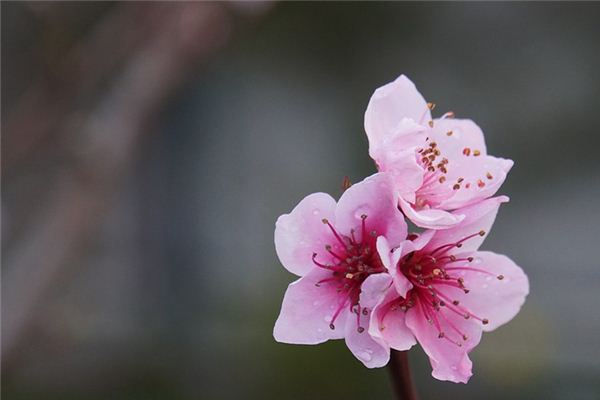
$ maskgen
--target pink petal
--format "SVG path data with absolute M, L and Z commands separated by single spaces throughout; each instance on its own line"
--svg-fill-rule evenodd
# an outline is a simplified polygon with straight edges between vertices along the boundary
M 425 247 L 426 250 L 432 250 L 440 246 L 457 242 L 465 237 L 476 234 L 481 231 L 484 231 L 484 237 L 477 235 L 463 242 L 462 246 L 459 251 L 464 252 L 477 250 L 487 235 L 495 219 L 500 204 L 509 201 L 508 197 L 504 196 L 497 197 L 484 200 L 474 205 L 468 206 L 455 211 L 453 215 L 463 215 L 466 217 L 460 223 L 453 227 L 448 229 L 436 231 L 432 239 Z
M 379 237 L 377 241 L 377 249 L 383 264 L 388 271 L 399 295 L 405 297 L 407 292 L 413 287 L 412 283 L 401 273 L 397 267 L 398 262 L 403 254 L 402 253 L 402 244 L 392 252 L 388 242 L 384 237 Z M 409 247 L 413 244 L 409 241 L 404 241 Z
M 399 260 L 408 253 L 421 250 L 431 239 L 436 231 L 428 230 L 419 235 L 415 240 L 407 240 L 401 243 L 398 247 L 394 248 L 384 264 L 384 265 L 388 270 L 393 279 L 394 285 L 397 292 L 401 297 L 406 297 L 409 290 L 413 288 L 412 284 L 406 277 L 397 267 Z M 380 256 L 384 253 L 387 247 L 384 238 L 380 238 L 382 243 L 377 243 Z
M 357 314 L 349 314 L 346 326 L 345 343 L 350 350 L 363 364 L 369 368 L 377 368 L 386 365 L 389 360 L 390 354 L 389 346 L 382 342 L 374 340 L 369 334 L 369 316 L 362 313 L 360 315 L 360 326 L 365 330 L 358 332 L 358 325 L 356 321 Z
M 324 244 L 332 237 L 331 231 L 322 221 L 323 217 L 329 219 L 331 223 L 335 223 L 335 200 L 326 193 L 315 193 L 306 197 L 294 208 L 290 214 L 285 214 L 279 217 L 276 223 L 275 236 L 275 245 L 278 257 L 286 269 L 295 274 L 302 276 L 309 272 L 314 266 L 312 256 L 314 252 L 322 253 Z
M 385 236 L 390 243 L 399 243 L 406 237 L 407 227 L 402 214 L 397 207 L 397 196 L 392 187 L 390 177 L 384 173 L 377 173 L 354 185 L 344 192 L 339 201 L 335 212 L 337 229 L 343 234 L 349 236 L 352 229 L 356 230 L 357 241 L 361 238 L 362 215 L 366 215 L 366 226 L 368 232 L 375 231 L 377 236 Z
M 438 206 L 447 209 L 455 209 L 469 205 L 490 197 L 496 193 L 505 180 L 508 173 L 514 164 L 512 160 L 483 155 L 478 157 L 470 157 L 452 165 L 453 159 L 448 166 L 447 182 L 451 184 L 461 178 L 464 179 L 461 183 L 459 189 L 454 191 L 454 195 Z
M 458 213 L 450 213 L 444 210 L 427 208 L 416 211 L 412 205 L 402 198 L 399 198 L 399 203 L 402 210 L 407 217 L 416 225 L 423 228 L 432 229 L 447 229 L 459 223 L 465 217 Z
M 392 284 L 392 277 L 386 273 L 372 274 L 361 284 L 360 305 L 364 308 L 371 310 L 378 304 L 379 304 Z
M 390 288 L 388 283 L 388 288 L 384 293 L 379 302 L 373 309 L 371 313 L 369 332 L 373 339 L 381 343 L 385 343 L 395 350 L 402 351 L 408 350 L 416 343 L 416 339 L 405 323 L 405 312 L 400 309 L 390 311 L 391 303 L 399 297 L 399 295 L 394 288 Z
M 519 311 L 529 291 L 528 279 L 522 269 L 506 256 L 488 252 L 474 252 L 470 253 L 462 253 L 456 256 L 461 258 L 472 256 L 474 261 L 463 266 L 488 271 L 492 274 L 466 270 L 463 276 L 465 287 L 470 290 L 467 295 L 461 290 L 452 290 L 453 297 L 460 301 L 463 307 L 481 318 L 485 318 L 490 322 L 482 327 L 484 331 L 491 331 L 511 320 Z M 498 280 L 499 274 L 504 279 Z
M 476 157 L 472 154 L 477 150 L 482 155 L 486 155 L 486 147 L 483 133 L 479 127 L 472 120 L 462 119 L 447 118 L 445 119 L 435 119 L 433 129 L 428 133 L 430 140 L 436 142 L 438 148 L 442 154 L 441 156 L 449 159 L 462 158 L 466 157 L 463 152 L 466 147 L 470 152 L 470 157 Z
M 390 173 L 394 189 L 398 192 L 400 196 L 411 202 L 415 202 L 415 193 L 422 186 L 424 175 L 424 170 L 422 166 L 418 164 L 415 155 L 415 149 L 411 148 L 407 150 L 397 150 L 393 147 L 386 147 L 385 154 L 377 160 L 379 171 Z
M 450 160 L 447 165 L 446 184 L 452 187 L 460 180 L 459 189 L 454 191 L 454 195 L 439 205 L 439 208 L 450 210 L 463 207 L 494 195 L 504 181 L 513 164 L 512 160 L 494 157 L 487 155 L 484 137 L 481 130 L 473 121 L 464 119 L 440 119 L 434 121 L 434 127 L 430 133 L 430 140 L 436 142 L 438 148 L 441 152 L 440 156 Z
M 384 142 L 394 137 L 394 144 L 398 148 L 407 148 L 415 145 L 414 140 L 411 136 L 416 132 L 424 130 L 424 125 L 431 120 L 431 114 L 424 99 L 415 86 L 406 76 L 402 75 L 394 81 L 379 88 L 375 91 L 370 100 L 365 115 L 365 130 L 368 136 L 371 156 L 375 158 L 378 150 L 385 147 Z
M 433 370 L 432 374 L 436 379 L 462 383 L 466 383 L 472 374 L 472 363 L 467 353 L 479 343 L 482 331 L 481 327 L 471 319 L 467 320 L 443 307 L 435 315 L 446 338 L 439 338 L 439 331 L 434 323 L 429 323 L 418 302 L 414 307 L 410 308 L 406 314 L 406 324 L 411 330 L 429 358 Z M 461 344 L 460 348 L 457 344 L 452 343 L 449 339 Z M 451 324 L 461 332 L 459 333 L 453 328 Z M 462 334 L 466 335 L 467 340 L 463 339 Z
M 332 316 L 337 308 L 340 301 L 340 295 L 333 286 L 322 285 L 318 287 L 314 285 L 321 280 L 331 277 L 331 272 L 315 268 L 310 273 L 289 285 L 285 294 L 280 314 L 275 324 L 273 335 L 276 341 L 293 344 L 316 344 L 324 342 L 330 339 L 339 339 L 344 337 L 346 319 L 349 313 L 347 306 L 335 321 L 336 329 L 332 330 L 329 326 Z
M 431 240 L 435 234 L 436 231 L 432 230 L 427 230 L 419 234 L 412 234 L 417 236 L 412 240 L 408 240 L 403 242 L 394 252 L 400 249 L 400 257 L 401 257 L 409 253 L 423 249 Z
M 356 314 L 350 315 L 346 324 L 346 344 L 352 353 L 369 368 L 375 368 L 384 366 L 389 361 L 390 355 L 390 348 L 384 341 L 370 336 L 370 323 L 373 308 L 380 302 L 392 285 L 392 278 L 387 274 L 376 274 L 368 277 L 363 283 L 361 287 L 360 300 L 360 304 L 363 310 L 366 310 L 367 315 L 361 313 L 360 318 L 360 325 L 365 331 L 358 332 L 358 325 L 355 321 L 357 316 Z

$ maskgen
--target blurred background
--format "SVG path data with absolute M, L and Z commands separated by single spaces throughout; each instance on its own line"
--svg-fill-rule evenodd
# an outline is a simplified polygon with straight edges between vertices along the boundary
M 310 192 L 326 191 L 338 197 L 345 174 L 354 182 L 374 171 L 362 126 L 364 110 L 374 89 L 404 73 L 410 77 L 428 100 L 437 103 L 436 116 L 448 110 L 475 120 L 485 131 L 490 153 L 516 160 L 502 191 L 513 199 L 501 211 L 485 248 L 510 255 L 530 275 L 531 293 L 521 313 L 508 325 L 488 335 L 472 353 L 475 375 L 467 386 L 434 381 L 426 357 L 418 347 L 410 352 L 413 371 L 422 399 L 600 399 L 599 263 L 596 254 L 600 232 L 600 169 L 598 121 L 600 102 L 600 3 L 586 3 L 113 3 L 2 2 L 2 395 L 7 399 L 348 399 L 392 397 L 386 369 L 366 370 L 339 341 L 313 347 L 276 344 L 271 333 L 287 284 L 296 278 L 281 268 L 273 248 L 274 221 Z

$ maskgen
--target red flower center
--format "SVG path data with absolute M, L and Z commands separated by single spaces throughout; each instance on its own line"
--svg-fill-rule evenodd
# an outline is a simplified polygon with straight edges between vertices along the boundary
M 469 337 L 448 318 L 449 313 L 456 314 L 466 319 L 473 318 L 485 325 L 489 323 L 488 319 L 480 317 L 461 304 L 452 294 L 458 289 L 467 294 L 471 291 L 465 284 L 463 276 L 465 271 L 494 275 L 490 272 L 483 269 L 472 267 L 473 257 L 458 257 L 450 253 L 455 249 L 462 247 L 464 242 L 475 237 L 485 235 L 485 231 L 480 231 L 455 242 L 442 245 L 432 250 L 426 251 L 417 251 L 407 254 L 399 262 L 396 268 L 412 283 L 413 287 L 407 294 L 405 299 L 401 297 L 389 304 L 388 312 L 399 309 L 406 311 L 412 307 L 419 307 L 427 320 L 438 332 L 438 337 L 446 339 L 458 346 L 462 346 L 461 340 L 466 341 Z M 496 275 L 497 280 L 505 279 L 502 275 Z M 443 327 L 452 331 L 446 332 Z
M 363 282 L 369 275 L 386 271 L 376 249 L 377 231 L 373 230 L 369 231 L 367 225 L 367 215 L 362 214 L 361 218 L 360 235 L 360 242 L 356 237 L 356 231 L 351 229 L 350 236 L 340 235 L 327 219 L 323 219 L 323 223 L 329 227 L 333 236 L 333 243 L 324 245 L 331 263 L 324 263 L 317 261 L 318 253 L 313 253 L 313 261 L 316 266 L 331 271 L 331 276 L 317 282 L 316 286 L 326 285 L 333 286 L 340 295 L 338 305 L 330 323 L 330 328 L 335 330 L 335 321 L 346 306 L 356 314 L 358 333 L 363 332 L 364 328 L 360 326 L 360 314 L 366 315 L 369 311 L 359 305 L 360 288 Z

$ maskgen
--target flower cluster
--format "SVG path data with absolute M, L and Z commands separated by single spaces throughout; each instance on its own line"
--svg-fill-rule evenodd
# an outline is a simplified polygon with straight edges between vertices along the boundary
M 407 77 L 401 76 L 394 81 L 376 90 L 369 103 L 365 115 L 365 129 L 369 142 L 369 153 L 377 165 L 379 172 L 348 188 L 337 202 L 327 194 L 317 193 L 307 196 L 288 214 L 283 215 L 277 220 L 275 232 L 276 251 L 284 267 L 301 278 L 289 285 L 274 330 L 274 338 L 280 342 L 298 344 L 317 344 L 332 339 L 344 339 L 351 352 L 369 368 L 385 366 L 390 359 L 390 349 L 406 351 L 418 342 L 429 357 L 435 379 L 466 383 L 472 374 L 472 364 L 468 354 L 479 342 L 483 331 L 491 331 L 512 319 L 519 311 L 529 290 L 528 279 L 521 269 L 508 257 L 478 249 L 491 228 L 500 205 L 509 199 L 505 196 L 494 197 L 514 162 L 488 155 L 481 129 L 472 120 L 458 119 L 448 112 L 438 119 L 432 118 L 433 103 L 427 103 Z M 419 232 L 408 232 L 406 218 L 419 228 Z

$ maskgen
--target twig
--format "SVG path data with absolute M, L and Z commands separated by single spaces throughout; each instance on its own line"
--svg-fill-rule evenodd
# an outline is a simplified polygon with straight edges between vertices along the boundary
M 407 351 L 401 351 L 391 350 L 391 357 L 389 365 L 390 376 L 397 400 L 416 400 L 418 399 L 415 386 L 412 380 L 411 374 L 409 366 L 408 353 Z

